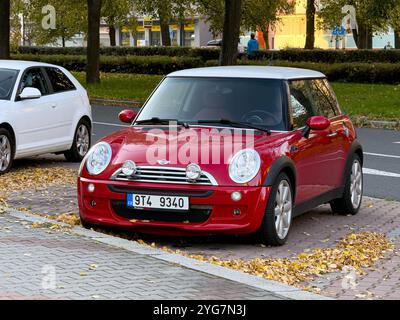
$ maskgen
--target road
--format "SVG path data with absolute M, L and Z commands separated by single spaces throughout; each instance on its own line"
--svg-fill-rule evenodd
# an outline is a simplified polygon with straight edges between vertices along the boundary
M 365 156 L 365 195 L 373 197 L 400 201 L 400 132 L 380 129 L 358 129 L 359 139 L 364 148 Z M 125 127 L 118 119 L 118 113 L 125 108 L 93 106 L 94 130 L 94 139 L 96 141 L 109 134 Z

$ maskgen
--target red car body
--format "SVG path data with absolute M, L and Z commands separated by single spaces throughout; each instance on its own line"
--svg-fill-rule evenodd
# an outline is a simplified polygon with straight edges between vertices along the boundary
M 341 114 L 329 119 L 319 116 L 309 119 L 306 127 L 285 131 L 259 132 L 255 134 L 254 149 L 259 153 L 261 160 L 261 167 L 254 179 L 247 183 L 241 184 L 234 183 L 229 175 L 228 164 L 200 164 L 202 170 L 211 174 L 218 185 L 174 184 L 112 180 L 113 176 L 128 159 L 134 161 L 138 167 L 148 165 L 145 154 L 149 146 L 148 125 L 136 125 L 122 130 L 102 139 L 111 146 L 113 156 L 109 165 L 100 175 L 92 176 L 83 162 L 78 183 L 78 194 L 80 214 L 83 221 L 88 224 L 115 227 L 146 233 L 169 235 L 247 234 L 255 233 L 260 229 L 273 185 L 279 173 L 284 172 L 290 179 L 293 186 L 294 199 L 293 216 L 301 214 L 319 205 L 332 201 L 343 194 L 347 176 L 351 166 L 351 155 L 358 154 L 362 161 L 362 149 L 357 140 L 356 132 L 350 120 L 346 115 Z M 185 213 L 172 211 L 136 210 L 126 207 L 127 193 L 190 196 L 190 211 Z M 216 126 L 192 125 L 190 130 L 205 130 L 212 135 L 219 135 L 218 131 L 211 131 Z M 179 142 L 179 135 L 186 131 L 183 127 L 177 134 L 176 145 L 178 151 L 185 146 L 184 142 Z M 162 140 L 171 128 L 160 125 L 161 133 L 157 140 Z M 187 164 L 179 163 L 175 165 L 165 164 L 159 166 L 167 169 L 173 167 L 186 168 Z M 231 199 L 234 191 L 241 191 L 242 197 L 238 202 Z M 245 135 L 254 131 L 245 129 L 241 134 Z M 213 148 L 221 148 L 221 144 L 214 144 Z M 94 185 L 94 190 L 88 191 L 89 185 Z M 196 147 L 200 150 L 204 147 L 199 143 Z M 168 152 L 167 159 L 171 156 Z

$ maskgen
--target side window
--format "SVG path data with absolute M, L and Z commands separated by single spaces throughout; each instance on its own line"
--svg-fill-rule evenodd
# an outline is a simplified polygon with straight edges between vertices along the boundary
M 337 101 L 331 90 L 330 86 L 325 79 L 317 79 L 310 81 L 312 97 L 313 101 L 313 106 L 316 114 L 324 116 L 328 118 L 332 118 L 340 114 Z
M 293 129 L 297 129 L 302 127 L 306 125 L 307 120 L 314 115 L 312 98 L 309 87 L 309 84 L 307 80 L 298 80 L 289 82 L 290 94 L 290 101 L 292 113 Z
M 25 72 L 21 81 L 20 88 L 19 92 L 21 93 L 24 88 L 34 88 L 38 89 L 41 93 L 43 95 L 48 95 L 49 93 L 49 89 L 45 78 L 40 68 L 32 68 Z
M 46 71 L 50 81 L 53 88 L 54 93 L 58 93 L 67 91 L 74 90 L 76 89 L 72 82 L 70 80 L 60 69 L 56 68 L 46 68 Z

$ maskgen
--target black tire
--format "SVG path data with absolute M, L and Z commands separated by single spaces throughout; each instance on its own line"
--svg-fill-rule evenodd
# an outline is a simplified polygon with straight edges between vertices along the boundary
M 257 234 L 257 238 L 261 243 L 272 246 L 281 246 L 285 244 L 289 236 L 290 230 L 291 225 L 293 220 L 293 193 L 294 195 L 292 184 L 289 178 L 285 173 L 281 173 L 277 178 L 272 188 L 267 204 L 265 213 L 262 224 Z M 282 237 L 279 237 L 276 224 L 277 218 L 275 214 L 275 209 L 278 205 L 277 204 L 277 197 L 281 183 L 285 181 L 288 187 L 290 192 L 291 202 L 291 210 L 290 214 L 289 223 L 286 236 Z
M 359 156 L 357 154 L 353 154 L 351 162 L 351 167 L 346 170 L 345 174 L 347 175 L 343 197 L 335 200 L 330 203 L 333 212 L 342 215 L 356 215 L 359 211 L 362 203 L 363 193 L 363 180 L 362 163 Z M 358 163 L 359 167 L 361 170 L 361 191 L 359 197 L 361 198 L 357 199 L 357 204 L 353 203 L 352 192 L 353 192 L 352 187 L 358 190 L 357 186 L 352 185 L 352 177 L 354 173 L 354 163 Z
M 8 130 L 4 128 L 0 128 L 0 175 L 2 175 L 10 171 L 11 168 L 14 160 L 15 152 L 15 140 L 13 136 Z M 3 141 L 5 138 L 4 142 L 6 145 L 4 146 L 2 145 Z M 5 164 L 4 161 L 8 161 Z
M 96 226 L 87 222 L 83 219 L 82 218 L 81 216 L 80 218 L 81 224 L 83 228 L 90 230 L 94 228 Z
M 74 140 L 70 150 L 64 152 L 64 155 L 67 160 L 67 161 L 74 162 L 81 162 L 89 150 L 91 145 L 91 126 L 90 122 L 84 119 L 83 119 L 78 123 L 74 136 Z M 78 136 L 80 132 L 79 131 L 82 126 L 86 128 L 88 135 L 88 147 L 84 153 L 82 153 L 80 149 L 78 147 L 78 141 L 79 137 Z

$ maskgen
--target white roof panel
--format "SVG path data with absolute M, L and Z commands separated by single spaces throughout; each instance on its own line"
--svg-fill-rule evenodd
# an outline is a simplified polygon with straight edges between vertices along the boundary
M 263 66 L 230 66 L 226 67 L 214 67 L 190 69 L 174 72 L 168 75 L 168 77 L 204 77 L 239 78 L 278 79 L 281 80 L 301 79 L 316 78 L 325 78 L 325 75 L 319 72 L 305 69 L 281 67 Z

